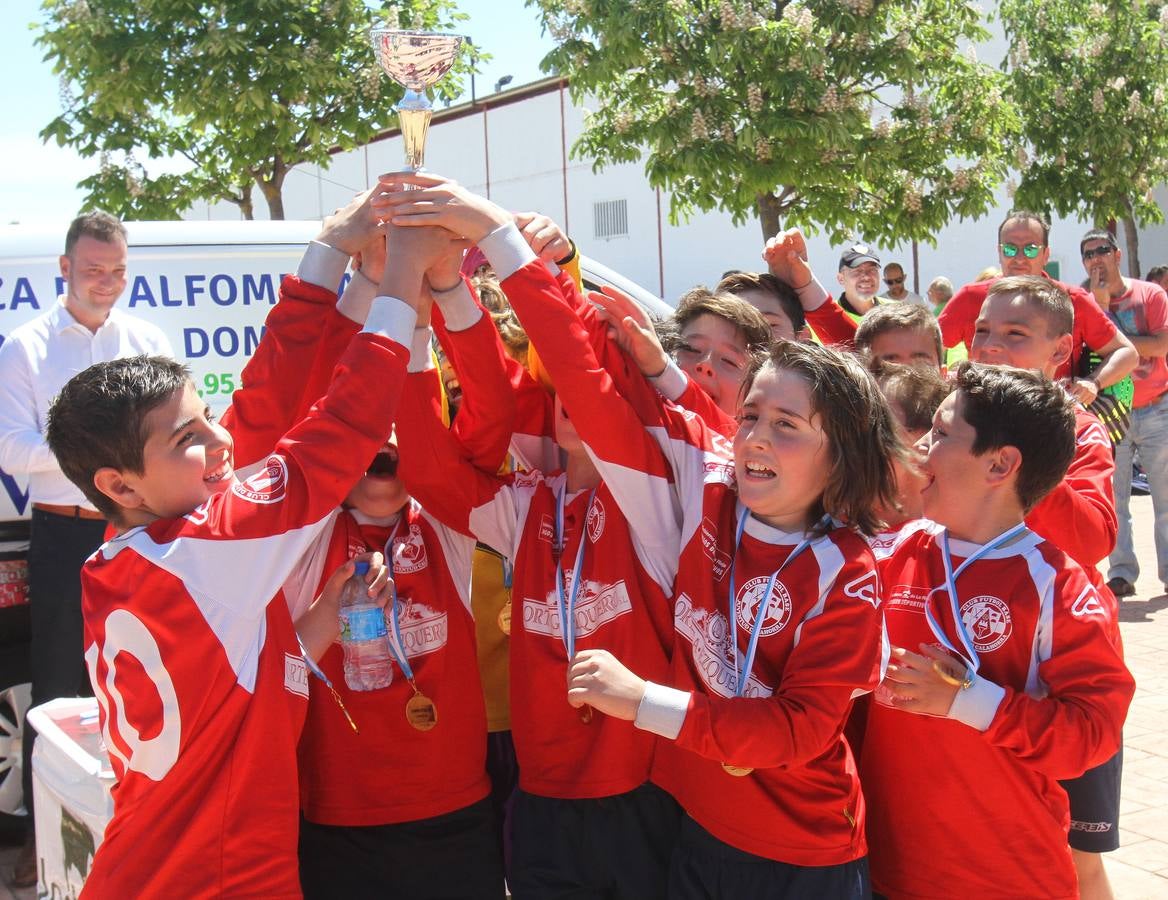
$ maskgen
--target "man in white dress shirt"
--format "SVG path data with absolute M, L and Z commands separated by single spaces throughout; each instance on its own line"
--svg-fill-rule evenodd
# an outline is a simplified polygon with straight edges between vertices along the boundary
M 94 363 L 141 354 L 173 356 L 172 348 L 160 328 L 114 308 L 127 283 L 127 245 L 125 229 L 116 218 L 105 212 L 90 212 L 75 219 L 68 230 L 59 269 L 67 283 L 66 294 L 41 316 L 15 329 L 0 346 L 0 467 L 10 473 L 27 473 L 32 506 L 29 562 L 32 692 L 33 706 L 62 696 L 92 695 L 84 660 L 79 574 L 83 563 L 102 543 L 106 522 L 61 471 L 43 436 L 46 414 L 55 397 L 68 380 Z M 30 836 L 17 862 L 14 880 L 21 886 L 36 883 L 36 857 L 29 815 Z M 25 723 L 23 775 L 26 805 L 32 813 L 31 770 L 32 732 Z

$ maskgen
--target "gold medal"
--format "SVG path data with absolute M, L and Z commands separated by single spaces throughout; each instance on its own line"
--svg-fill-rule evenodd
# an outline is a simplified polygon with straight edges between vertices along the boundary
M 593 711 L 590 705 L 586 704 L 578 709 L 579 717 L 583 724 L 590 724 L 593 718 Z
M 498 627 L 503 634 L 509 636 L 511 632 L 511 601 L 509 598 L 500 611 L 497 618 Z
M 415 693 L 407 702 L 405 709 L 407 720 L 412 727 L 419 731 L 425 732 L 434 728 L 437 723 L 437 715 L 436 706 L 432 700 L 423 694 L 415 687 Z
M 722 767 L 729 775 L 737 777 L 744 777 L 750 775 L 754 770 L 750 767 L 745 767 L 735 766 L 728 763 L 721 763 Z

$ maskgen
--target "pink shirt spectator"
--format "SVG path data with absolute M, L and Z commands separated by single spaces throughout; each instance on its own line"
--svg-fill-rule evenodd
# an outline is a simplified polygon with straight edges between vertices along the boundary
M 1130 279 L 1128 291 L 1122 296 L 1112 300 L 1107 312 L 1125 335 L 1153 335 L 1168 330 L 1168 295 L 1160 286 L 1142 280 Z M 1141 408 L 1153 402 L 1168 390 L 1168 365 L 1164 356 L 1148 357 L 1141 356 L 1137 367 L 1132 373 L 1134 385 L 1134 408 Z

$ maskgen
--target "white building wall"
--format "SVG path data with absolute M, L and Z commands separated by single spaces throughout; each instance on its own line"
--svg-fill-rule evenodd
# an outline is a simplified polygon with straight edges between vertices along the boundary
M 673 302 L 694 284 L 713 285 L 727 269 L 759 270 L 762 238 L 757 219 L 737 228 L 725 213 L 700 214 L 677 226 L 668 224 L 669 196 L 650 189 L 641 163 L 615 165 L 593 174 L 591 161 L 571 158 L 570 149 L 582 132 L 584 111 L 572 104 L 565 90 L 561 123 L 561 92 L 554 88 L 544 94 L 432 125 L 427 147 L 426 168 L 452 177 L 514 211 L 538 210 L 565 224 L 582 251 Z M 403 160 L 400 137 L 392 137 L 334 156 L 327 170 L 302 165 L 289 174 L 283 191 L 287 218 L 318 219 L 347 201 L 380 173 L 399 169 Z M 996 229 L 1011 204 L 1002 190 L 996 207 L 979 220 L 955 220 L 937 234 L 936 246 L 920 243 L 916 281 L 922 294 L 933 277 L 946 275 L 958 286 L 973 279 L 983 268 L 997 263 Z M 1076 282 L 1085 277 L 1078 254 L 1078 240 L 1091 223 L 1059 218 L 1052 223 L 1051 261 L 1059 264 L 1061 279 Z M 627 200 L 629 235 L 599 240 L 593 232 L 593 206 L 597 201 Z M 834 289 L 841 246 L 832 246 L 823 234 L 808 239 L 812 267 L 829 290 Z M 1143 268 L 1168 261 L 1168 225 L 1140 229 L 1140 252 Z M 875 248 L 883 262 L 900 261 L 914 284 L 911 245 Z M 225 203 L 194 208 L 185 218 L 239 219 L 238 208 Z M 256 218 L 267 218 L 266 204 L 256 190 Z M 982 58 L 1001 54 L 992 41 Z M 1163 207 L 1168 195 L 1162 188 L 1156 195 Z M 789 221 L 788 226 L 799 225 L 808 230 L 811 223 Z M 564 134 L 569 154 L 564 166 Z

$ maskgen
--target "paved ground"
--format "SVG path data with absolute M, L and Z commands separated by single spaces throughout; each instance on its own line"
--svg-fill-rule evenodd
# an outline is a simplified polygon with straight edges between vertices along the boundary
M 1125 761 L 1123 778 L 1120 849 L 1109 855 L 1106 864 L 1118 900 L 1161 900 L 1168 897 L 1168 597 L 1156 574 L 1150 498 L 1134 497 L 1132 506 L 1136 522 L 1137 553 L 1144 566 L 1135 597 L 1122 601 L 1121 624 L 1128 664 L 1139 685 L 1125 728 Z M 0 845 L 0 900 L 35 900 L 35 889 L 16 890 L 10 887 L 11 869 L 17 848 Z

